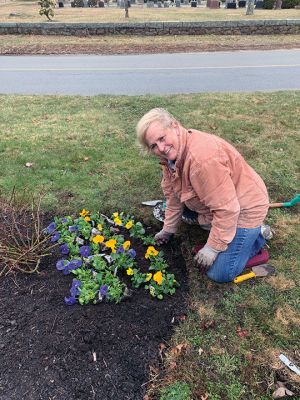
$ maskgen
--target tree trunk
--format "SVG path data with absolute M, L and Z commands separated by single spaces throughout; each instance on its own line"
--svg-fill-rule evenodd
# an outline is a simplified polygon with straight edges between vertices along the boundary
M 282 8 L 282 0 L 275 0 L 274 4 L 273 9 L 276 9 L 277 10 Z
M 128 0 L 124 0 L 125 10 L 125 18 L 129 18 L 129 7 Z
M 254 0 L 248 0 L 246 12 L 246 15 L 253 15 L 254 11 Z

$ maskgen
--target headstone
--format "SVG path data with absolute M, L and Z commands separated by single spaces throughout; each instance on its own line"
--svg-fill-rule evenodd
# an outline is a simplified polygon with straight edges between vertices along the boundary
M 98 4 L 99 6 L 99 8 L 104 8 L 105 4 L 103 0 L 100 0 Z
M 238 3 L 239 8 L 243 8 L 246 7 L 246 0 L 240 0 Z
M 181 1 L 179 0 L 175 0 L 175 3 L 176 7 L 180 7 L 181 5 Z
M 124 0 L 117 0 L 117 6 L 120 8 L 124 9 L 125 7 L 125 5 Z
M 165 0 L 163 4 L 164 8 L 169 8 L 169 1 L 167 0 L 166 2 Z
M 160 1 L 157 2 L 157 7 L 160 8 L 162 8 L 162 2 Z
M 235 2 L 228 2 L 227 4 L 227 8 L 230 9 L 236 9 L 237 7 L 237 6 Z
M 153 8 L 154 6 L 154 1 L 147 1 L 147 7 L 149 8 Z
M 191 7 L 197 7 L 197 1 L 194 1 L 192 0 L 190 4 L 191 4 Z

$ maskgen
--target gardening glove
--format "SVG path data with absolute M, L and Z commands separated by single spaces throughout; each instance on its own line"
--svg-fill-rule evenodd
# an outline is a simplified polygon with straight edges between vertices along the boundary
M 163 229 L 161 231 L 157 233 L 154 237 L 154 239 L 157 245 L 161 245 L 167 243 L 170 239 L 173 234 L 168 232 Z
M 200 249 L 194 258 L 194 259 L 198 265 L 199 264 L 202 270 L 204 270 L 200 272 L 203 272 L 209 268 L 212 265 L 220 251 L 216 250 L 212 248 L 206 244 L 202 249 Z

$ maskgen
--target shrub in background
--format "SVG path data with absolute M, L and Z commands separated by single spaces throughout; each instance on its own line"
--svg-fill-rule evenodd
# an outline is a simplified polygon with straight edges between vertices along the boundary
M 51 22 L 51 18 L 55 17 L 54 16 L 54 9 L 56 2 L 53 0 L 39 0 L 38 3 L 40 6 L 39 14 L 42 16 L 45 15 Z

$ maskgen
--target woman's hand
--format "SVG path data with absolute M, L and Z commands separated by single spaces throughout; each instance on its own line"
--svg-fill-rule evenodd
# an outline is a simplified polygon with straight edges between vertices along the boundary
M 206 244 L 203 248 L 199 250 L 194 259 L 200 266 L 207 270 L 213 263 L 216 259 L 220 251 L 216 250 L 212 248 Z
M 157 245 L 161 245 L 167 243 L 169 241 L 173 234 L 166 231 L 162 229 L 161 231 L 157 233 L 154 237 L 154 239 Z

